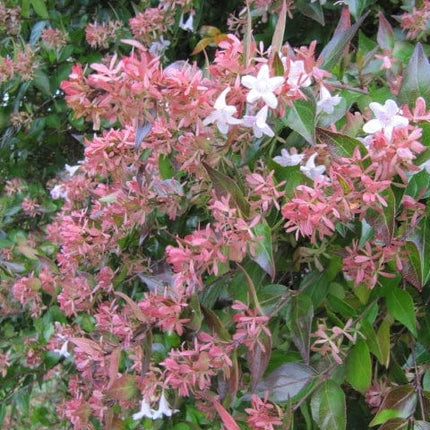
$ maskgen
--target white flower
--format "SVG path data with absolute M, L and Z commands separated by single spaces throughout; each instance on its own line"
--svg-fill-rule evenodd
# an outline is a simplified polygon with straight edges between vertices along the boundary
M 249 115 L 245 115 L 243 119 L 243 124 L 247 127 L 252 127 L 255 137 L 260 138 L 264 134 L 270 137 L 272 137 L 275 135 L 273 131 L 266 122 L 268 113 L 268 106 L 266 105 L 259 110 L 255 116 Z
M 331 95 L 327 88 L 323 86 L 321 86 L 320 95 L 320 99 L 317 103 L 317 113 L 324 112 L 328 114 L 332 114 L 334 110 L 334 106 L 338 105 L 341 101 L 343 97 L 337 96 L 339 95 L 331 96 Z
M 313 180 L 323 175 L 323 174 L 325 170 L 325 166 L 321 165 L 317 166 L 315 164 L 315 159 L 318 153 L 314 153 L 307 161 L 305 165 L 306 166 L 300 166 L 300 169 L 303 174 L 309 178 Z
M 281 156 L 277 156 L 273 158 L 274 161 L 280 165 L 284 167 L 290 166 L 294 166 L 300 164 L 300 163 L 304 157 L 304 154 L 290 154 L 287 149 L 282 149 L 281 152 Z
M 233 117 L 237 110 L 235 106 L 229 105 L 226 104 L 226 94 L 231 90 L 228 86 L 218 97 L 215 102 L 214 106 L 215 110 L 203 121 L 204 126 L 215 122 L 220 132 L 226 135 L 229 129 L 229 125 L 233 125 L 243 123 L 240 119 Z
M 168 417 L 172 416 L 173 414 L 179 412 L 179 410 L 173 409 L 171 409 L 163 392 L 161 395 L 159 402 L 159 407 L 157 411 L 154 411 L 153 418 L 155 420 L 163 417 L 163 415 L 167 416 Z
M 132 415 L 133 420 L 138 421 L 144 417 L 150 418 L 153 419 L 155 411 L 150 407 L 149 403 L 148 403 L 143 399 L 141 402 L 141 407 L 139 412 Z
M 64 185 L 62 184 L 61 184 L 54 186 L 54 187 L 50 192 L 51 197 L 55 200 L 62 198 L 63 199 L 67 199 L 67 192 Z
M 176 410 L 171 409 L 163 392 L 162 393 L 159 400 L 159 406 L 157 411 L 151 408 L 149 403 L 148 403 L 143 399 L 141 402 L 141 407 L 140 411 L 132 416 L 133 420 L 137 421 L 145 417 L 155 420 L 159 419 L 165 416 L 170 417 L 175 413 L 180 411 L 175 409 Z
M 181 15 L 179 23 L 179 27 L 184 30 L 193 32 L 193 16 L 191 13 L 188 18 L 184 23 L 184 14 L 181 14 Z
M 80 167 L 79 165 L 71 166 L 70 167 L 67 163 L 65 166 L 65 169 L 68 173 L 70 177 L 74 176 L 74 175 L 76 172 Z
M 307 87 L 311 85 L 312 81 L 310 77 L 307 74 L 304 67 L 304 62 L 301 60 L 294 61 L 290 60 L 290 64 L 287 82 L 288 85 L 295 88 L 302 87 Z
M 430 175 L 430 159 L 426 161 L 419 166 L 421 170 L 426 170 Z
M 62 345 L 60 349 L 54 349 L 53 351 L 61 356 L 66 358 L 70 357 L 71 354 L 68 351 L 68 341 L 66 340 Z
M 162 54 L 167 48 L 171 43 L 169 40 L 164 40 L 164 39 L 162 35 L 159 41 L 152 42 L 149 48 L 149 52 L 154 56 L 158 56 Z
M 365 133 L 373 134 L 379 131 L 383 130 L 385 136 L 389 139 L 391 139 L 392 132 L 395 127 L 399 126 L 403 127 L 407 126 L 409 122 L 408 119 L 400 115 L 402 113 L 395 101 L 389 99 L 382 105 L 374 101 L 368 105 L 375 115 L 375 119 L 373 119 L 364 124 L 363 129 Z
M 272 108 L 276 108 L 278 104 L 278 101 L 274 93 L 274 90 L 281 86 L 285 80 L 282 76 L 277 76 L 271 78 L 269 74 L 269 67 L 267 64 L 263 64 L 258 72 L 257 77 L 250 75 L 243 76 L 241 80 L 242 85 L 251 90 L 247 95 L 247 102 L 253 103 L 260 99 L 264 101 L 266 105 Z

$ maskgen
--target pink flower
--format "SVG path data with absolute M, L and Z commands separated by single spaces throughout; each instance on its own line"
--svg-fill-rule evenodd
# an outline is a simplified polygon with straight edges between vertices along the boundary
M 280 409 L 275 405 L 267 401 L 267 395 L 262 399 L 255 394 L 251 395 L 251 408 L 246 408 L 245 411 L 248 415 L 247 422 L 250 427 L 254 430 L 273 430 L 277 427 L 282 426 L 282 413 Z

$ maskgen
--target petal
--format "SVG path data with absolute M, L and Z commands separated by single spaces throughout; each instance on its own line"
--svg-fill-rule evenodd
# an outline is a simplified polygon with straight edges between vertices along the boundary
M 255 84 L 256 84 L 257 80 L 254 76 L 250 75 L 246 75 L 241 78 L 241 81 L 242 85 L 250 89 L 254 88 Z
M 270 89 L 273 90 L 279 87 L 284 83 L 285 79 L 281 76 L 275 76 L 277 77 L 270 78 L 268 82 L 269 86 Z
M 248 103 L 253 103 L 259 99 L 261 98 L 261 96 L 259 92 L 253 89 L 251 89 L 251 91 L 247 94 L 247 98 L 246 99 Z
M 382 130 L 383 127 L 379 119 L 373 119 L 364 124 L 363 126 L 363 130 L 365 133 L 372 134 L 376 133 L 378 131 Z
M 278 101 L 276 97 L 273 93 L 269 92 L 267 92 L 263 94 L 262 97 L 264 101 L 270 108 L 274 109 L 277 107 L 278 103 Z
M 226 88 L 225 88 L 215 101 L 214 108 L 218 110 L 224 108 L 226 105 L 226 95 L 230 90 L 232 88 L 228 87 Z

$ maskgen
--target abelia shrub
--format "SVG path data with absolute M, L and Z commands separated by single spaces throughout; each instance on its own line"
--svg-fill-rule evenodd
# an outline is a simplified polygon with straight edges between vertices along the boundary
M 360 422 L 374 426 L 395 419 L 406 426 L 418 418 L 427 419 L 424 401 L 428 388 L 427 359 L 415 355 L 427 349 L 425 298 L 429 280 L 427 199 L 428 195 L 428 93 L 418 98 L 425 78 L 416 72 L 430 69 L 418 44 L 402 76 L 398 91 L 381 90 L 359 74 L 383 75 L 387 65 L 367 73 L 364 66 L 356 73 L 364 51 L 370 57 L 372 52 L 360 36 L 356 54 L 348 48 L 361 20 L 351 27 L 349 9 L 344 6 L 335 35 L 318 55 L 316 42 L 294 48 L 282 39 L 294 4 L 282 2 L 271 45 L 257 44 L 252 37 L 252 11 L 264 16 L 272 11 L 270 2 L 249 2 L 243 34 L 218 35 L 216 50 L 205 66 L 180 60 L 167 64 L 150 50 L 155 32 L 163 33 L 180 18 L 172 11 L 194 14 L 189 2 L 162 2 L 129 20 L 134 39 L 121 40 L 129 49 L 128 54 L 110 53 L 90 65 L 76 64 L 60 86 L 74 115 L 90 123 L 94 131 L 85 135 L 83 159 L 52 186 L 51 197 L 64 203 L 42 233 L 52 248 L 31 236 L 3 246 L 2 259 L 10 265 L 15 251 L 34 261 L 18 271 L 16 281 L 2 280 L 1 305 L 28 312 L 50 328 L 27 339 L 25 367 L 40 368 L 46 355 L 57 368 L 68 389 L 56 410 L 76 428 L 178 428 L 191 422 L 196 428 L 257 429 L 292 428 L 295 418 L 300 428 L 308 428 L 312 419 L 320 429 L 346 429 L 345 407 L 351 408 L 358 397 L 371 408 Z M 21 196 L 20 207 L 29 219 L 43 216 L 43 205 L 31 194 Z M 394 34 L 390 24 L 380 15 L 377 40 L 382 50 Z M 0 353 L 0 373 L 8 375 L 15 350 Z M 23 192 L 17 180 L 8 183 L 7 193 Z M 113 35 L 95 37 L 93 26 L 86 32 L 101 44 Z M 382 382 L 396 372 L 388 390 Z M 403 345 L 390 347 L 390 337 Z M 355 58 L 356 65 L 348 64 L 347 58 Z

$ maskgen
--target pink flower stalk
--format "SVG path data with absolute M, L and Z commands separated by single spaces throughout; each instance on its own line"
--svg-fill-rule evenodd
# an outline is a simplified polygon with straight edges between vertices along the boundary
M 311 337 L 317 338 L 311 346 L 311 350 L 319 353 L 323 356 L 329 353 L 338 364 L 343 364 L 343 359 L 341 356 L 341 346 L 345 336 L 351 343 L 355 344 L 357 336 L 358 327 L 352 327 L 352 319 L 349 319 L 343 328 L 335 326 L 331 328 L 327 327 L 324 321 L 322 321 L 318 324 L 318 328 L 315 332 L 311 333 Z
M 248 415 L 247 422 L 250 427 L 254 430 L 275 430 L 275 428 L 281 426 L 283 415 L 281 410 L 274 404 L 267 401 L 267 394 L 262 400 L 258 395 L 254 394 L 251 397 L 251 408 L 246 408 L 245 411 Z
M 225 345 L 221 345 L 208 335 L 202 334 L 194 340 L 194 349 L 186 349 L 184 345 L 180 350 L 170 350 L 169 357 L 160 363 L 165 369 L 165 384 L 173 389 L 177 390 L 180 396 L 187 397 L 192 393 L 199 391 L 207 391 L 210 387 L 212 378 L 222 371 L 228 374 L 232 363 Z

